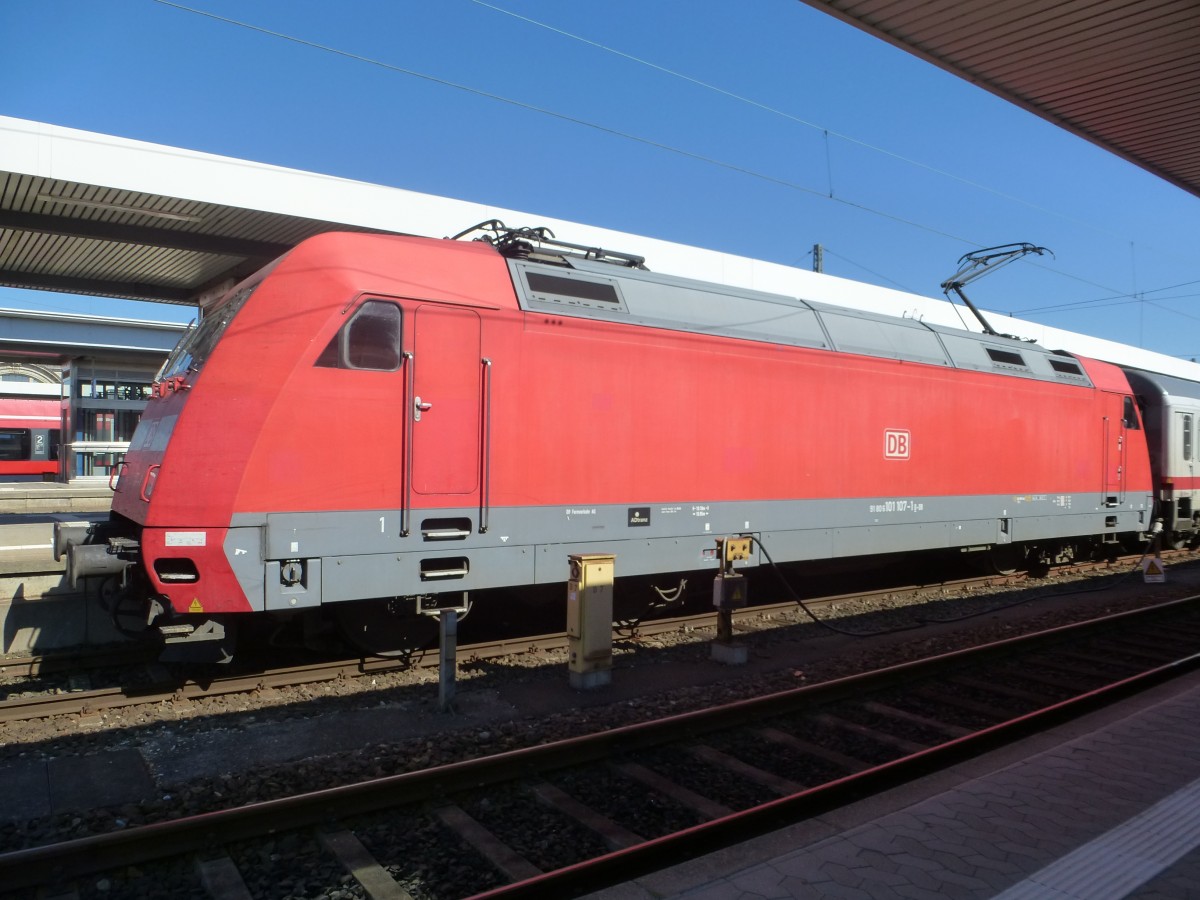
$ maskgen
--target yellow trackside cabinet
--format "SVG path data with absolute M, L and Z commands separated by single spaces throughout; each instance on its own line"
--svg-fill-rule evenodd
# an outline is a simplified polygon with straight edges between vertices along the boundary
M 612 649 L 612 620 L 615 556 L 608 554 L 569 555 L 570 574 L 568 583 L 567 618 L 570 682 L 576 689 L 589 689 L 611 683 Z

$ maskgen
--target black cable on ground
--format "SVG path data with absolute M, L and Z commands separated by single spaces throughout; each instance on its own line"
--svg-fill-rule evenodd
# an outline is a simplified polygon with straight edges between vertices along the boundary
M 949 624 L 1015 607 L 1035 599 L 1044 600 L 1089 593 L 1115 588 L 1139 570 L 1152 551 L 1156 551 L 1160 542 L 1161 533 L 1155 533 L 1142 555 L 1130 570 L 1117 576 L 1114 581 L 1096 586 L 1063 591 L 1034 598 L 1026 597 L 1016 601 L 976 612 L 949 618 L 922 618 L 920 622 L 930 624 Z
M 931 624 L 950 624 L 1016 607 L 1035 599 L 1050 599 L 1111 589 L 1130 577 L 1141 568 L 1147 557 L 1158 548 L 1161 541 L 1161 532 L 1155 532 L 1141 557 L 1130 570 L 1119 575 L 1114 582 L 1096 586 L 1060 592 L 1035 598 L 1026 597 L 1013 602 L 979 611 L 945 619 L 931 618 L 919 618 L 914 624 L 887 629 L 860 632 L 841 628 L 817 617 L 799 596 L 780 570 L 761 541 L 757 537 L 749 536 L 759 548 L 792 599 L 808 616 L 814 623 L 839 634 L 855 637 L 867 637 L 887 635 L 921 628 Z
M 808 616 L 814 623 L 838 634 L 855 637 L 869 637 L 886 635 L 923 628 L 926 623 L 920 622 L 910 625 L 872 631 L 855 631 L 841 628 L 819 618 L 812 611 L 799 596 L 782 573 L 761 541 L 756 537 L 749 535 L 750 539 L 757 545 L 792 599 Z

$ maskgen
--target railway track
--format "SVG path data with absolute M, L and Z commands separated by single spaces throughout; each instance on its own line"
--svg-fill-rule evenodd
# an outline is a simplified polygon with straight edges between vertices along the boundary
M 368 897 L 560 897 L 578 895 L 808 817 L 937 769 L 1183 673 L 1200 663 L 1200 596 L 815 685 L 585 736 L 343 787 L 0 855 L 0 881 L 14 900 L 37 886 L 66 887 L 81 877 L 133 895 L 150 883 L 171 897 L 249 897 L 285 880 L 295 894 L 358 886 Z
M 24 690 L 19 682 L 9 685 L 9 697 L 0 701 L 0 724 L 60 716 L 82 716 L 166 702 L 187 702 L 204 698 L 315 684 L 409 668 L 436 668 L 440 660 L 435 648 L 398 660 L 375 658 L 335 659 L 214 678 L 201 683 L 152 665 L 133 687 L 116 684 L 95 689 L 57 687 L 50 691 Z M 805 599 L 805 605 L 815 613 L 831 611 L 850 602 L 877 603 L 892 600 L 899 602 L 918 596 L 959 597 L 983 589 L 1030 582 L 1025 575 L 988 575 L 947 581 L 933 585 L 911 585 Z M 2 672 L 10 677 L 27 678 L 149 662 L 144 649 L 134 647 L 52 657 L 15 657 L 4 660 Z M 568 637 L 562 632 L 467 644 L 457 648 L 458 665 L 526 653 L 551 653 L 565 649 Z M 649 641 L 661 636 L 689 631 L 706 631 L 716 627 L 716 614 L 712 612 L 616 623 L 620 640 Z M 795 602 L 758 605 L 733 612 L 735 624 L 745 631 L 776 626 L 781 617 L 796 612 Z M 1072 568 L 1074 575 L 1119 570 L 1117 563 L 1086 563 Z
M 133 689 L 118 686 L 74 692 L 12 697 L 0 702 L 0 724 L 54 716 L 80 715 L 170 701 L 182 702 L 207 697 L 299 686 L 408 668 L 436 668 L 439 663 L 437 650 L 426 650 L 403 660 L 376 658 L 339 659 L 214 679 L 203 683 L 168 678 L 160 683 Z M 567 635 L 563 632 L 462 645 L 457 650 L 456 661 L 458 665 L 517 654 L 559 651 L 567 647 Z M 699 630 L 715 627 L 716 615 L 707 613 L 643 622 L 625 627 L 632 639 L 643 640 L 683 630 Z M 738 611 L 736 621 L 743 622 L 770 618 L 795 607 L 791 602 Z M 833 597 L 820 602 L 828 605 L 836 602 Z

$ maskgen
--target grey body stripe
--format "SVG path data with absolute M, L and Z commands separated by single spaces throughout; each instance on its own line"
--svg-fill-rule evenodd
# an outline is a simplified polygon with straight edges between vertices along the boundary
M 986 497 L 879 498 L 790 501 L 644 503 L 636 505 L 491 508 L 488 533 L 478 533 L 478 506 L 413 511 L 410 536 L 399 537 L 399 509 L 308 513 L 239 514 L 225 541 L 226 556 L 249 598 L 260 609 L 290 609 L 351 600 L 566 581 L 569 553 L 614 553 L 619 577 L 716 568 L 713 550 L 718 536 L 756 533 L 775 562 L 814 560 L 1136 532 L 1149 528 L 1151 496 L 1131 494 L 1117 507 L 1100 506 L 1097 495 L 1056 494 Z M 279 565 L 285 560 L 305 560 L 305 577 L 302 584 L 283 585 Z M 749 566 L 765 562 L 756 546 Z M 446 528 L 447 522 L 468 524 L 462 529 Z

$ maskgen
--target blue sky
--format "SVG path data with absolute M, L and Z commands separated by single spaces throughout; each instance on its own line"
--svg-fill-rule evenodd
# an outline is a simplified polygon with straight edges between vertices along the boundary
M 1200 270 L 1193 244 L 1200 229 L 1200 200 L 1005 102 L 795 0 L 753 0 L 739 5 L 708 0 L 614 0 L 603 5 L 572 0 L 349 0 L 189 0 L 181 5 L 276 33 L 271 35 L 153 0 L 0 0 L 0 114 L 492 204 L 808 268 L 814 243 L 824 245 L 826 272 L 936 297 L 963 252 L 1023 240 L 1049 248 L 1054 254 L 1018 262 L 967 289 L 982 308 L 1186 358 L 1200 357 Z M 0 306 L 178 319 L 189 314 L 164 306 L 0 289 Z

